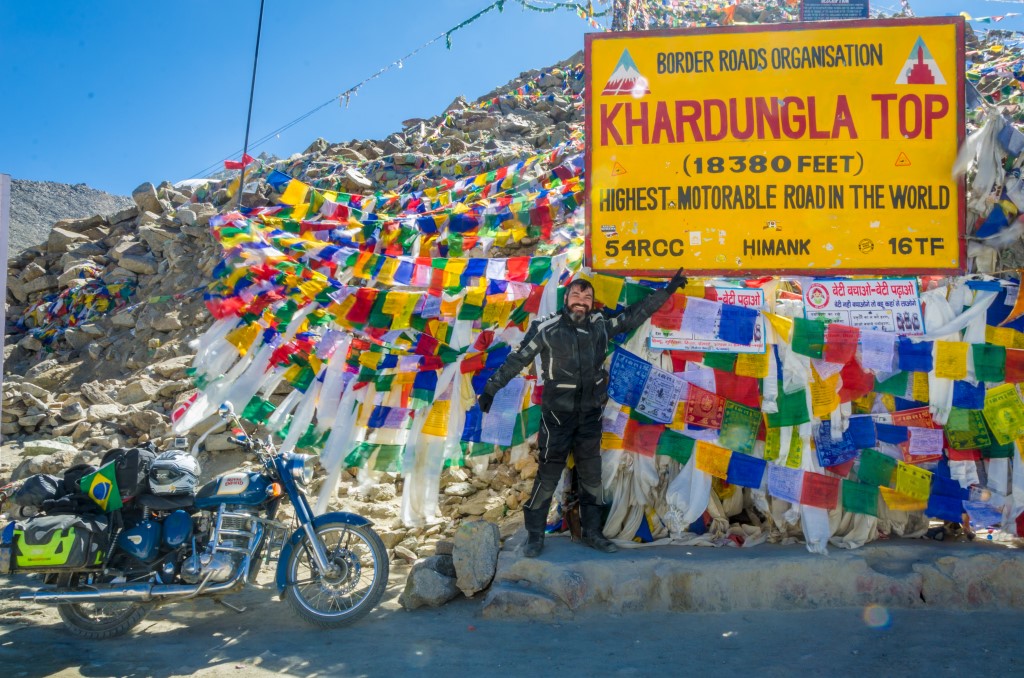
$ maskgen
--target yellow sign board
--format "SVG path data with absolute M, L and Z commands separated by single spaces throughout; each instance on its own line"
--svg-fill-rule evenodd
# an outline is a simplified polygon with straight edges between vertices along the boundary
M 950 174 L 964 130 L 964 25 L 961 17 L 751 26 L 638 33 L 586 35 L 587 215 L 587 263 L 598 272 L 652 275 L 684 266 L 688 272 L 710 275 L 823 272 L 839 274 L 953 273 L 965 270 L 964 184 Z

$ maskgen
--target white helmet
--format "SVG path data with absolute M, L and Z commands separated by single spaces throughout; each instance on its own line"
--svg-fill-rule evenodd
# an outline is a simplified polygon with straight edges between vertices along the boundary
M 169 450 L 158 455 L 152 464 L 149 473 L 149 482 L 151 494 L 158 495 L 195 494 L 201 469 L 197 459 L 184 450 Z

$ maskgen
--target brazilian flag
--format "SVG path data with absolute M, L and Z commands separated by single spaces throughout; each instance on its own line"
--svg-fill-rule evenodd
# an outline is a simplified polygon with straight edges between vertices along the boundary
M 93 473 L 83 477 L 80 481 L 80 489 L 102 508 L 104 512 L 110 512 L 122 508 L 122 502 L 116 479 L 115 462 L 110 462 Z

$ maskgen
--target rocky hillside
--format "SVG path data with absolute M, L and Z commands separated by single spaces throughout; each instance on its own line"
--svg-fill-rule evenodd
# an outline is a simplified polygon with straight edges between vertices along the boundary
M 112 195 L 89 187 L 84 184 L 67 184 L 13 179 L 11 183 L 11 199 L 9 252 L 13 255 L 33 246 L 46 242 L 50 230 L 57 221 L 83 218 L 93 215 L 110 215 L 132 206 L 132 201 L 129 197 Z
M 152 440 L 162 447 L 194 443 L 171 437 L 169 414 L 195 391 L 186 373 L 194 352 L 194 342 L 212 322 L 203 302 L 203 290 L 222 254 L 209 229 L 210 218 L 235 206 L 229 178 L 179 190 L 169 183 L 140 185 L 133 193 L 131 205 L 112 214 L 56 221 L 41 242 L 9 260 L 2 422 L 4 445 L 0 458 L 0 478 L 19 478 L 35 472 L 57 472 L 73 463 L 96 460 L 105 449 Z M 433 187 L 447 180 L 508 165 L 579 135 L 582 127 L 582 53 L 552 68 L 528 73 L 471 103 L 460 97 L 437 117 L 407 120 L 403 129 L 384 139 L 333 143 L 318 139 L 303 153 L 281 161 L 266 161 L 248 175 L 244 203 L 249 206 L 272 204 L 280 197 L 265 178 L 277 169 L 310 184 L 363 193 Z M 496 519 L 518 508 L 526 496 L 537 464 L 528 457 L 510 465 L 507 453 L 484 468 L 447 470 L 443 479 L 442 511 L 452 518 L 473 515 Z M 435 540 L 454 525 L 408 531 L 397 520 L 396 478 L 385 474 L 383 484 L 342 499 L 348 507 L 379 519 L 384 541 L 402 557 L 414 558 L 424 539 Z M 223 432 L 215 431 L 205 440 L 204 469 L 210 476 L 240 462 Z

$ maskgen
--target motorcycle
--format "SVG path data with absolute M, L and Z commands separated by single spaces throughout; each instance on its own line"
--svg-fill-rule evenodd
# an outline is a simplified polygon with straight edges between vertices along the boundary
M 389 567 L 385 546 L 367 519 L 351 513 L 336 512 L 315 516 L 303 490 L 312 480 L 315 457 L 277 450 L 269 436 L 264 441 L 246 433 L 229 402 L 220 407 L 220 417 L 236 426 L 231 441 L 254 455 L 263 467 L 260 471 L 227 473 L 201 487 L 194 495 L 174 496 L 140 495 L 131 502 L 138 521 L 123 517 L 124 510 L 98 517 L 52 516 L 61 523 L 49 537 L 42 521 L 9 524 L 0 537 L 0 574 L 30 572 L 46 574 L 45 587 L 22 595 L 21 600 L 55 605 L 68 631 L 89 640 L 120 636 L 139 624 L 155 606 L 205 597 L 239 612 L 245 611 L 222 600 L 252 583 L 277 549 L 276 592 L 305 621 L 328 629 L 347 625 L 365 616 L 379 603 L 387 586 Z M 296 529 L 274 518 L 285 500 L 294 506 Z

